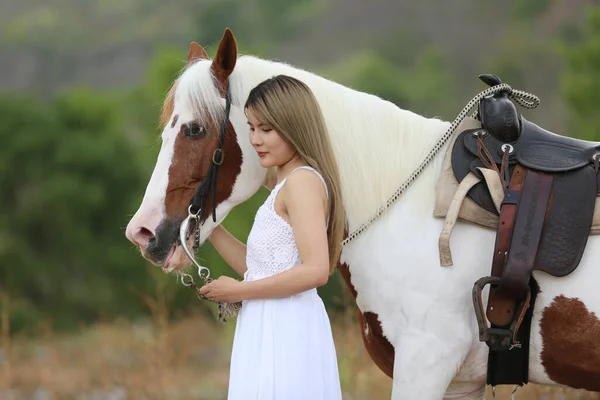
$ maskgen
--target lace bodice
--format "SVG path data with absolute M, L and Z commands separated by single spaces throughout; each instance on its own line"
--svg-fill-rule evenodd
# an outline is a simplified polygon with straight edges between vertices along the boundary
M 279 191 L 286 181 L 287 177 L 276 185 L 266 200 L 259 208 L 256 214 L 255 219 L 247 240 L 247 253 L 246 258 L 247 270 L 244 276 L 246 280 L 260 279 L 280 273 L 300 263 L 300 259 L 292 228 L 289 223 L 279 216 L 274 209 L 274 201 Z M 305 166 L 294 169 L 290 174 L 299 169 L 308 169 L 313 171 L 325 182 L 319 173 L 311 167 Z

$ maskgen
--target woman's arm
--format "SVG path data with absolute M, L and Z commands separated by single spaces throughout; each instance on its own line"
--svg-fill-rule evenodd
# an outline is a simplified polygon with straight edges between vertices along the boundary
M 246 262 L 246 245 L 240 241 L 220 225 L 212 230 L 208 239 L 228 265 L 230 265 L 239 275 L 243 276 L 247 269 Z
M 325 285 L 329 277 L 329 255 L 326 227 L 326 212 L 327 202 L 325 188 L 321 180 L 313 171 L 300 170 L 289 176 L 279 193 L 293 230 L 297 246 L 302 263 L 286 271 L 267 278 L 242 283 L 240 297 L 244 299 L 273 298 L 290 296 L 313 288 Z

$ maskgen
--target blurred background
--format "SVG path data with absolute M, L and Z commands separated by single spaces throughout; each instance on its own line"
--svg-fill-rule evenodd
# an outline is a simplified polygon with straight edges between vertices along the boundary
M 285 61 L 363 91 L 371 92 L 418 113 L 453 120 L 469 99 L 486 87 L 476 76 L 481 73 L 495 73 L 514 88 L 529 91 L 541 97 L 541 105 L 534 111 L 519 109 L 531 120 L 551 130 L 600 142 L 600 75 L 600 6 L 598 1 L 570 0 L 451 1 L 345 0 L 1 0 L 0 15 L 0 399 L 225 399 L 234 320 L 224 325 L 215 322 L 215 306 L 200 301 L 175 278 L 146 263 L 125 237 L 126 225 L 140 203 L 160 146 L 158 120 L 160 107 L 170 85 L 184 65 L 190 41 L 198 41 L 212 56 L 225 27 L 233 29 L 241 53 Z M 337 274 L 320 291 L 332 319 L 345 399 L 389 399 L 392 382 L 374 366 L 364 349 L 350 295 Z M 245 242 L 256 209 L 266 196 L 264 190 L 230 214 L 224 225 Z M 600 398 L 592 393 L 528 386 L 516 398 L 571 399 Z M 215 274 L 235 276 L 208 244 L 197 255 Z

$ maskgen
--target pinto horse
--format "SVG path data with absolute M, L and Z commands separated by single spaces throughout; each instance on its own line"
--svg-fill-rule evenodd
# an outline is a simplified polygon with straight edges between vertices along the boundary
M 224 154 L 213 196 L 207 198 L 201 217 L 203 223 L 199 242 L 204 243 L 213 228 L 223 221 L 232 208 L 253 196 L 261 186 L 273 187 L 273 171 L 262 168 L 255 150 L 250 145 L 243 106 L 251 89 L 263 80 L 278 74 L 286 74 L 302 80 L 312 89 L 322 109 L 339 167 L 349 232 L 366 223 L 407 178 L 435 143 L 450 126 L 449 122 L 416 114 L 375 96 L 357 91 L 295 67 L 250 56 L 238 56 L 236 41 L 230 30 L 226 30 L 213 60 L 196 42 L 191 44 L 186 67 L 173 84 L 164 104 L 162 146 L 141 205 L 127 226 L 126 237 L 139 247 L 144 257 L 168 271 L 174 271 L 189 266 L 190 262 L 177 239 L 179 227 L 188 214 L 190 201 L 211 165 L 216 147 L 221 146 Z M 474 316 L 471 292 L 474 281 L 489 274 L 496 232 L 473 224 L 458 221 L 452 237 L 454 263 L 452 267 L 440 267 L 437 241 L 444 221 L 433 216 L 436 188 L 443 161 L 442 150 L 406 192 L 363 232 L 343 248 L 339 269 L 355 299 L 365 346 L 372 359 L 384 373 L 393 378 L 392 398 L 410 400 L 481 399 L 485 396 L 488 347 L 478 340 L 478 326 Z M 600 391 L 600 291 L 598 287 L 600 280 L 600 236 L 590 236 L 585 253 L 577 269 L 570 275 L 560 278 L 535 270 L 533 276 L 539 287 L 531 325 L 529 382 Z M 230 115 L 224 117 L 227 93 L 230 100 Z

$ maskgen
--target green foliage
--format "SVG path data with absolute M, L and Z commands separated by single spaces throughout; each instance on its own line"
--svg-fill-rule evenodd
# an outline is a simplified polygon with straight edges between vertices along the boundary
M 210 0 L 197 15 L 195 19 L 195 25 L 198 30 L 197 36 L 201 42 L 208 50 L 209 54 L 216 52 L 218 43 L 222 36 L 225 27 L 232 28 L 239 46 L 246 53 L 261 55 L 267 54 L 273 45 L 301 35 L 310 21 L 318 16 L 321 9 L 322 3 L 315 0 L 303 0 L 291 2 L 287 0 L 247 0 L 243 2 L 235 0 Z
M 493 73 L 501 78 L 503 82 L 510 84 L 513 88 L 522 89 L 527 88 L 535 78 L 536 72 L 540 70 L 543 66 L 547 68 L 556 60 L 556 43 L 551 37 L 544 40 L 521 40 L 521 31 L 514 31 L 506 34 L 494 54 L 486 62 L 486 72 Z
M 128 126 L 132 128 L 128 132 L 131 139 L 141 146 L 148 146 L 144 149 L 139 150 L 151 158 L 156 156 L 156 149 L 160 130 L 159 119 L 163 103 L 172 84 L 185 66 L 187 55 L 187 49 L 176 49 L 169 47 L 160 47 L 155 53 L 148 66 L 141 85 L 122 97 L 121 107 L 127 111 Z
M 571 124 L 577 131 L 579 136 L 589 140 L 600 141 L 600 115 L 596 109 L 600 101 L 600 78 L 598 74 L 600 67 L 600 8 L 592 8 L 589 13 L 581 42 L 569 45 L 565 50 L 566 64 L 563 76 L 562 85 L 566 101 L 571 111 Z
M 456 90 L 449 68 L 446 64 L 443 56 L 438 52 L 432 49 L 421 51 L 410 64 L 402 66 L 393 63 L 377 53 L 364 52 L 352 56 L 325 73 L 341 83 L 361 91 L 374 94 L 397 105 L 402 108 L 425 115 L 452 118 L 457 112 L 455 104 L 449 104 L 448 100 Z
M 538 16 L 542 14 L 546 11 L 552 6 L 553 0 L 513 0 L 511 3 L 511 11 L 515 18 L 525 20 L 531 20 Z
M 103 317 L 127 316 L 132 317 L 148 311 L 141 294 L 153 293 L 159 278 L 150 275 L 138 252 L 125 243 L 124 230 L 130 214 L 143 191 L 145 177 L 135 150 L 123 134 L 123 117 L 112 96 L 86 90 L 79 90 L 59 96 L 52 104 L 42 104 L 34 99 L 7 95 L 0 98 L 0 143 L 0 185 L 3 189 L 0 195 L 3 212 L 0 218 L 0 236 L 3 244 L 0 249 L 2 293 L 10 299 L 12 328 L 18 330 L 37 322 L 50 321 L 56 328 L 64 328 Z

